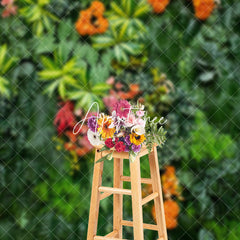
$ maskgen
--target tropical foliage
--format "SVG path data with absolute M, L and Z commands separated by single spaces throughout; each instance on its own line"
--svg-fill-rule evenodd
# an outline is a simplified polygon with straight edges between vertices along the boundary
M 93 166 L 93 149 L 87 138 L 87 127 L 85 122 L 80 133 L 76 135 L 72 134 L 73 126 L 84 117 L 93 101 L 98 102 L 101 111 L 111 116 L 115 104 L 120 99 L 143 104 L 148 115 L 152 117 L 165 117 L 168 121 L 164 126 L 167 140 L 163 148 L 158 150 L 161 169 L 164 202 L 169 239 L 195 239 L 202 240 L 239 239 L 240 189 L 237 176 L 240 170 L 239 134 L 240 118 L 239 108 L 240 96 L 240 67 L 240 32 L 239 28 L 240 10 L 240 2 L 231 0 L 220 1 L 206 0 L 175 1 L 163 0 L 119 0 L 115 1 L 63 0 L 1 0 L 0 17 L 0 214 L 0 239 L 86 239 Z M 112 199 L 108 198 L 101 203 L 99 226 L 99 234 L 104 235 L 112 230 Z M 112 163 L 107 160 L 104 167 L 103 184 L 109 187 L 112 183 Z M 152 202 L 144 207 L 144 220 L 148 223 L 154 223 L 155 213 Z M 124 198 L 124 217 L 131 220 L 131 198 Z M 165 131 L 157 126 L 154 132 L 159 142 L 165 141 Z M 147 159 L 142 159 L 142 177 L 149 177 L 149 168 Z M 124 238 L 133 239 L 132 228 L 125 228 Z M 156 239 L 156 232 L 146 231 L 145 235 L 146 239 Z M 151 194 L 151 187 L 144 184 L 142 195 Z M 129 174 L 128 162 L 124 162 L 124 176 Z M 89 114 L 94 117 L 98 109 L 94 105 Z M 129 183 L 124 183 L 124 187 L 129 187 Z M 150 135 L 147 141 L 153 142 Z

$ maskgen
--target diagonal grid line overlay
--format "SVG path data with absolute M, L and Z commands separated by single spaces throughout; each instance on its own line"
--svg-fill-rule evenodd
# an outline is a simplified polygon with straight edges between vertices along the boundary
M 167 56 L 166 55 L 166 57 L 167 57 Z M 191 80 L 191 79 L 190 78 L 190 80 Z M 220 108 L 220 110 L 221 110 L 221 109 Z M 184 122 L 185 122 L 185 121 L 184 120 Z M 183 125 L 183 124 L 182 123 L 182 125 Z

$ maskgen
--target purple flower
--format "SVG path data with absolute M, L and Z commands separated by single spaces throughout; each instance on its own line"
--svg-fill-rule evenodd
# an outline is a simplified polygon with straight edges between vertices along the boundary
M 125 145 L 125 149 L 124 152 L 129 152 L 129 146 Z
M 141 148 L 141 145 L 134 145 L 133 143 L 132 148 L 132 150 L 135 152 L 139 152 Z
M 130 136 L 128 134 L 125 138 L 125 141 L 126 145 L 130 146 L 131 144 L 130 140 Z
M 96 132 L 98 127 L 97 120 L 96 122 L 96 117 L 95 116 L 91 116 L 88 120 L 88 126 L 91 131 Z

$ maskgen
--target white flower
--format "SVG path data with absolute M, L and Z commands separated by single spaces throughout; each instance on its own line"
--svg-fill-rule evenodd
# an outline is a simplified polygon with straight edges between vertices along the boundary
M 104 142 L 100 140 L 100 135 L 97 131 L 96 133 L 92 131 L 89 129 L 87 133 L 87 135 L 88 139 L 91 144 L 91 145 L 96 146 L 98 146 L 104 144 Z
M 140 125 L 136 125 L 131 128 L 131 132 L 135 131 L 134 132 L 138 135 L 142 135 L 145 134 L 145 126 Z

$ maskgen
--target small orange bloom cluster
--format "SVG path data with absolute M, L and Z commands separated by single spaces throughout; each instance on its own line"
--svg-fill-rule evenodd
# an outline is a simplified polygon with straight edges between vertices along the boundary
M 104 33 L 107 29 L 109 24 L 107 19 L 103 17 L 103 14 L 105 10 L 104 4 L 98 1 L 93 1 L 91 5 L 88 9 L 80 11 L 80 16 L 75 25 L 76 29 L 80 35 L 84 36 L 87 35 L 91 35 Z
M 126 92 L 122 91 L 122 88 L 119 88 L 119 90 L 117 94 L 118 95 L 120 99 L 132 99 L 140 93 L 140 88 L 138 84 L 130 84 L 129 86 L 129 90 Z
M 177 202 L 172 200 L 173 195 L 174 196 L 181 200 L 182 198 L 180 189 L 179 184 L 179 182 L 175 173 L 175 167 L 171 166 L 167 166 L 166 165 L 164 174 L 162 176 L 162 181 L 164 197 L 165 197 L 164 208 L 165 213 L 166 225 L 168 229 L 172 229 L 176 228 L 178 223 L 177 220 L 178 215 L 180 210 Z
M 167 166 L 166 165 L 164 175 L 163 173 L 162 178 L 163 192 L 166 199 L 170 199 L 173 196 L 177 196 L 175 197 L 181 198 L 181 193 L 179 187 L 179 182 L 176 176 L 175 172 L 175 168 L 172 166 Z
M 177 202 L 169 199 L 164 202 L 164 210 L 166 223 L 167 229 L 173 229 L 177 227 L 178 223 L 177 218 L 179 214 L 180 210 L 179 206 L 178 206 Z
M 167 200 L 165 201 L 164 202 L 164 209 L 166 225 L 167 229 L 171 230 L 172 229 L 176 228 L 178 224 L 177 219 L 178 215 L 180 211 L 180 209 L 177 203 L 178 202 L 176 202 L 172 200 Z M 152 211 L 152 215 L 156 222 L 156 217 L 155 206 L 153 206 Z
M 163 187 L 164 199 L 165 199 L 164 204 L 164 208 L 166 224 L 167 229 L 173 229 L 177 227 L 178 223 L 177 219 L 179 214 L 180 210 L 178 203 L 172 199 L 173 196 L 177 197 L 180 201 L 182 198 L 178 183 L 178 180 L 175 174 L 175 168 L 172 166 L 165 166 L 165 171 L 161 178 Z M 149 185 L 145 188 L 144 187 L 142 194 L 144 198 L 148 194 L 152 193 L 152 189 Z M 153 205 L 152 212 L 151 210 L 152 215 L 156 222 L 156 215 L 155 208 Z
M 193 0 L 193 3 L 195 11 L 195 15 L 198 19 L 202 20 L 206 20 L 211 14 L 215 7 L 215 0 Z
M 157 13 L 163 13 L 165 10 L 170 1 L 171 0 L 148 0 L 148 2 L 152 5 L 153 9 L 154 12 Z
M 72 131 L 66 131 L 65 134 L 67 137 L 69 141 L 64 143 L 64 148 L 68 151 L 75 151 L 78 156 L 83 156 L 88 153 L 93 148 L 91 148 L 86 135 L 87 129 L 88 129 L 86 125 L 83 125 L 81 132 L 81 133 L 85 135 L 81 136 L 78 136 L 74 135 Z

